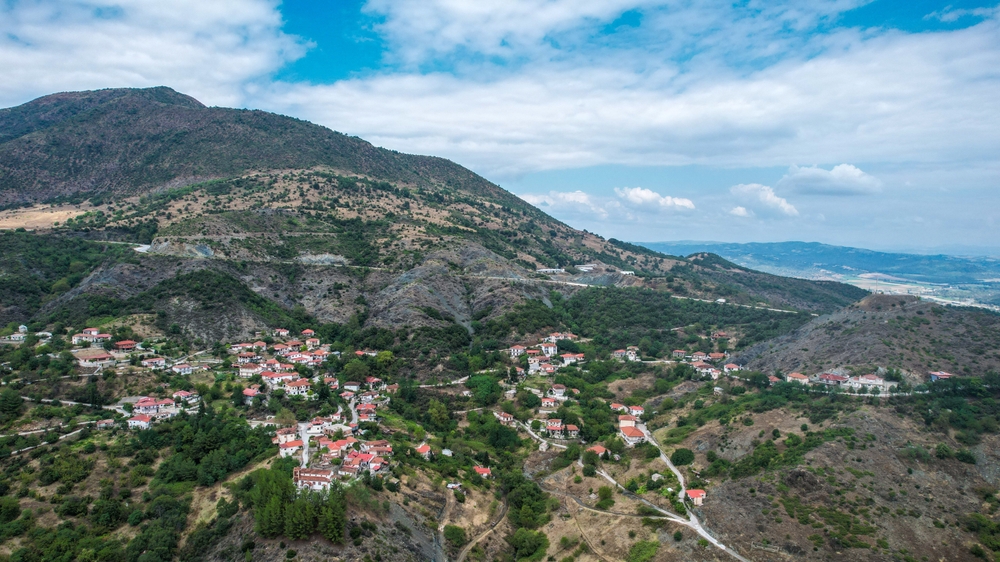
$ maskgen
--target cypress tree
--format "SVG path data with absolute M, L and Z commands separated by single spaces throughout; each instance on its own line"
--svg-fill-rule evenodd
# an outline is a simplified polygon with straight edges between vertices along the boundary
M 345 510 L 343 502 L 336 498 L 330 498 L 321 510 L 319 520 L 319 530 L 324 537 L 335 544 L 342 544 L 344 540 L 344 531 L 346 523 Z

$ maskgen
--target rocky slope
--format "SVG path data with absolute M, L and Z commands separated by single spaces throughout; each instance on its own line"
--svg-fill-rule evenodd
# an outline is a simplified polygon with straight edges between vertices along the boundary
M 872 295 L 859 302 L 831 314 L 817 318 L 792 333 L 749 349 L 735 359 L 741 364 L 767 372 L 779 370 L 785 373 L 796 371 L 812 373 L 837 367 L 893 367 L 922 374 L 928 371 L 944 370 L 958 374 L 982 376 L 988 372 L 1000 370 L 1000 315 L 976 309 L 959 309 L 941 306 L 912 297 L 889 295 Z

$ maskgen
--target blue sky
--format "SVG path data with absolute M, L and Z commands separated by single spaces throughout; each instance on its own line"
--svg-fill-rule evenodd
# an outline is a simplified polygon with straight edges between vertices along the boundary
M 6 0 L 0 3 L 0 106 L 15 105 L 54 91 L 165 84 L 212 105 L 259 108 L 307 119 L 396 150 L 448 157 L 478 172 L 573 226 L 632 241 L 695 239 L 734 241 L 804 240 L 896 250 L 994 251 L 1000 224 L 1000 13 L 995 2 L 962 2 L 834 0 L 703 2 L 676 0 L 285 0 L 160 0 Z

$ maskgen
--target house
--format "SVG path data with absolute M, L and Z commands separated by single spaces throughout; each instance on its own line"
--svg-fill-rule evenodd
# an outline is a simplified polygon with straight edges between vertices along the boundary
M 643 432 L 632 426 L 627 426 L 623 427 L 620 427 L 620 434 L 622 438 L 628 446 L 634 446 L 645 441 L 645 436 Z
M 99 335 L 100 331 L 96 328 L 85 328 L 82 332 L 84 335 L 93 336 Z
M 556 344 L 552 343 L 541 343 L 539 346 L 541 353 L 546 356 L 551 357 L 555 356 L 558 352 L 558 348 Z
M 712 340 L 716 340 L 726 338 L 728 337 L 727 333 L 723 331 L 716 331 L 711 334 L 711 338 Z
M 705 361 L 709 358 L 707 354 L 703 352 L 697 351 L 699 352 L 694 352 L 691 356 L 691 357 L 693 361 Z
M 713 388 L 713 394 L 716 395 L 723 395 L 724 393 L 724 389 L 720 387 L 717 386 Z
M 422 456 L 424 459 L 429 460 L 431 455 L 431 448 L 428 444 L 424 443 L 416 448 L 415 451 L 418 455 Z
M 571 353 L 567 353 L 560 356 L 563 362 L 563 366 L 567 366 L 577 362 L 578 360 L 578 355 Z
M 620 428 L 625 427 L 635 427 L 636 423 L 636 419 L 634 415 L 624 414 L 618 416 L 619 426 Z
M 307 397 L 311 394 L 312 384 L 309 379 L 301 378 L 285 383 L 284 388 L 288 396 L 300 396 Z
M 273 389 L 284 385 L 300 378 L 297 373 L 278 373 L 267 371 L 261 373 L 262 380 L 269 385 L 269 387 Z
M 613 351 L 611 354 L 612 359 L 623 360 L 625 360 L 624 359 L 626 355 L 626 350 L 624 349 L 620 349 Z
M 556 370 L 556 367 L 548 363 L 540 363 L 540 369 L 543 373 L 548 374 L 554 374 Z
M 85 357 L 80 357 L 77 359 L 78 363 L 81 367 L 107 367 L 114 366 L 115 360 L 113 356 L 107 353 L 99 353 Z
M 491 468 L 486 467 L 477 466 L 473 467 L 474 472 L 483 478 L 488 479 L 492 478 Z
M 159 370 L 165 368 L 166 364 L 166 359 L 162 357 L 155 357 L 141 360 L 141 364 L 144 368 L 148 368 L 154 370 Z
M 550 390 L 551 394 L 558 398 L 558 397 L 562 397 L 565 395 L 566 389 L 565 385 L 559 384 L 554 384 Z
M 175 373 L 182 375 L 188 375 L 192 374 L 193 370 L 194 370 L 192 366 L 187 364 L 178 364 L 180 365 L 175 365 L 170 368 Z
M 514 416 L 508 413 L 500 411 L 493 412 L 495 416 L 502 425 L 509 426 L 515 426 L 515 420 Z
M 604 454 L 608 452 L 608 449 L 600 445 L 594 445 L 585 450 L 588 451 L 593 452 L 599 456 L 603 456 Z
M 173 393 L 172 397 L 175 401 L 179 400 L 185 403 L 197 402 L 199 400 L 199 396 L 197 393 L 181 390 Z
M 626 405 L 618 403 L 611 403 L 610 408 L 614 411 L 624 412 L 628 412 L 629 408 Z
M 286 337 L 290 334 L 289 330 L 282 328 L 278 328 L 273 331 L 273 334 L 278 337 Z
M 248 405 L 252 405 L 253 399 L 263 394 L 258 389 L 254 388 L 247 388 L 242 391 L 244 398 L 244 404 Z
M 115 420 L 111 419 L 106 419 L 96 422 L 96 429 L 108 429 L 112 428 L 116 426 Z
M 733 363 L 729 363 L 724 365 L 723 369 L 725 373 L 739 372 L 742 368 L 738 365 Z
M 346 382 L 343 384 L 343 388 L 348 391 L 355 393 L 359 392 L 361 388 L 361 383 L 357 382 Z
M 276 355 L 285 355 L 290 352 L 290 347 L 285 344 L 275 344 L 272 348 Z
M 681 359 L 685 358 L 686 354 L 686 350 L 676 350 L 676 349 L 672 351 L 672 357 L 675 359 Z
M 572 424 L 566 424 L 565 427 L 566 436 L 569 438 L 575 438 L 579 436 L 579 429 L 576 425 Z
M 293 481 L 297 488 L 301 490 L 324 491 L 329 491 L 335 476 L 334 470 L 328 469 L 293 467 Z
M 239 376 L 243 378 L 249 378 L 256 374 L 259 374 L 263 372 L 263 367 L 255 363 L 247 363 L 239 366 Z
M 786 375 L 786 382 L 795 382 L 801 384 L 809 384 L 809 378 L 801 373 L 794 372 Z
M 303 440 L 290 440 L 290 441 L 279 443 L 279 455 L 284 458 L 297 454 L 301 451 L 303 444 Z
M 173 400 L 165 399 L 159 399 L 148 396 L 139 399 L 133 406 L 133 412 L 137 412 L 141 414 L 147 414 L 152 415 L 160 413 L 163 408 L 172 408 L 174 404 Z
M 640 349 L 636 346 L 628 346 L 626 349 L 626 355 L 625 359 L 628 361 L 638 361 L 640 358 Z
M 941 370 L 936 372 L 930 372 L 930 379 L 932 382 L 940 380 L 945 380 L 958 376 Z
M 713 379 L 711 380 L 716 380 L 722 375 L 722 371 L 718 370 L 719 369 L 711 368 L 713 369 L 709 369 L 707 374 Z
M 306 329 L 301 332 L 301 335 L 308 337 L 314 336 L 315 332 L 311 329 Z
M 545 397 L 541 399 L 541 409 L 556 408 L 556 399 L 551 397 Z
M 308 349 L 314 349 L 319 347 L 321 343 L 320 339 L 314 337 L 312 338 L 308 338 L 304 341 Z
M 150 428 L 152 421 L 152 416 L 144 414 L 140 414 L 132 417 L 127 421 L 129 429 L 141 429 L 145 430 Z
M 709 360 L 712 361 L 720 361 L 726 358 L 727 354 L 725 353 L 717 352 L 713 352 L 709 354 Z
M 344 391 L 339 394 L 340 397 L 346 400 L 350 400 L 354 398 L 354 393 L 350 391 Z
M 772 385 L 776 383 L 781 382 L 781 379 L 773 375 L 769 375 L 768 378 L 769 384 Z
M 138 343 L 132 340 L 122 340 L 114 343 L 114 349 L 122 351 L 133 351 L 137 348 Z
M 515 345 L 509 348 L 509 353 L 511 358 L 515 358 L 525 354 L 526 348 L 520 345 Z
M 636 405 L 629 407 L 629 414 L 636 417 L 641 417 L 644 413 L 644 407 Z
M 823 373 L 817 377 L 817 381 L 822 384 L 833 386 L 841 386 L 848 382 L 849 378 L 845 376 L 827 373 Z
M 887 381 L 880 377 L 874 374 L 867 374 L 856 377 L 851 377 L 848 382 L 848 385 L 855 389 L 864 390 L 867 392 L 877 389 L 881 392 L 888 391 L 899 383 Z
M 686 490 L 686 494 L 695 506 L 702 506 L 706 494 L 705 490 L 701 489 L 690 489 Z
M 371 376 L 367 376 L 365 382 L 369 388 L 375 390 L 380 390 L 385 388 L 385 383 L 382 379 Z

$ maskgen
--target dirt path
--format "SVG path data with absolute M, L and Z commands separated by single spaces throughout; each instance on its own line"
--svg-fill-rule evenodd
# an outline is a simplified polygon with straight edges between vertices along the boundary
M 490 526 L 490 527 L 478 535 L 464 547 L 457 557 L 457 562 L 463 562 L 473 547 L 493 532 L 502 521 L 507 511 L 507 500 L 505 498 L 497 518 Z

